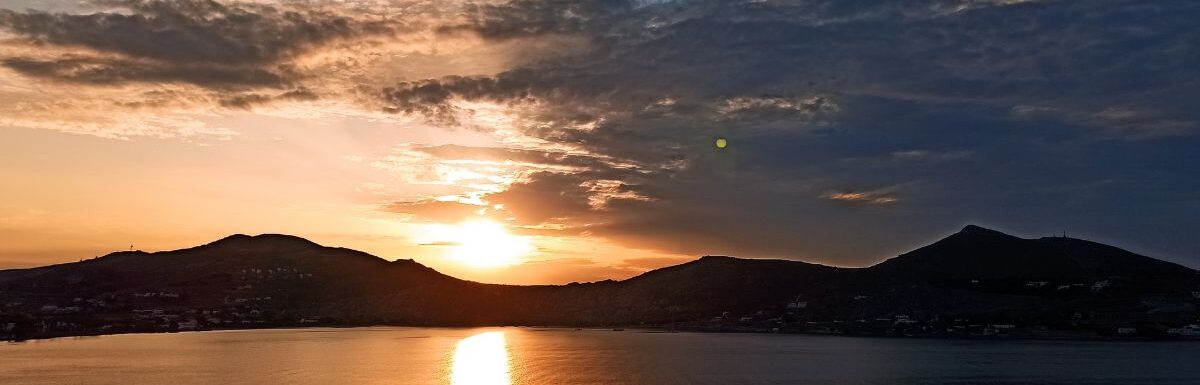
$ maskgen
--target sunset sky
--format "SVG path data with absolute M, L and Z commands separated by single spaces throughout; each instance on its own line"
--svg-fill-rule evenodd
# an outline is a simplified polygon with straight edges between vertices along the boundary
M 286 233 L 391 259 L 410 258 L 451 275 L 480 281 L 527 284 L 619 279 L 707 254 L 794 259 L 841 266 L 867 266 L 975 223 L 1034 238 L 1065 232 L 1197 268 L 1200 262 L 1200 2 L 1112 0 L 754 0 L 274 1 L 0 0 L 0 269 L 80 260 L 131 247 L 151 251 L 191 247 L 232 234 Z

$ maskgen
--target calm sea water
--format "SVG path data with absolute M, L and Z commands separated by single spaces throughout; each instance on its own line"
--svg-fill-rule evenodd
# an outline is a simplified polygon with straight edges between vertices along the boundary
M 544 384 L 863 384 L 1200 384 L 1200 343 L 1164 342 L 964 341 L 833 337 L 793 335 L 664 333 L 629 331 L 511 328 L 457 329 L 389 328 L 232 331 L 88 337 L 0 344 L 0 384 L 166 384 L 173 385 L 226 384 L 384 384 L 521 385 Z

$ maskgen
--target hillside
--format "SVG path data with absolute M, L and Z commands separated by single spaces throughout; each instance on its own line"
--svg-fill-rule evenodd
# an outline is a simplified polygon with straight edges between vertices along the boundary
M 1170 281 L 1194 278 L 1195 270 L 1179 265 L 1139 255 L 1114 247 L 1079 239 L 1054 237 L 1037 239 L 1025 239 L 969 224 L 959 232 L 931 244 L 880 263 L 869 269 L 880 275 L 896 281 L 928 281 L 974 279 L 997 279 L 1062 280 L 1104 278 L 1108 276 L 1163 279 Z
M 712 256 L 647 272 L 626 280 L 551 286 L 517 286 L 474 283 L 450 277 L 410 260 L 387 261 L 355 250 L 322 246 L 298 237 L 282 235 L 236 235 L 194 248 L 153 253 L 119 252 L 75 263 L 0 272 L 0 331 L 12 337 L 215 328 L 308 325 L 561 325 L 588 326 L 663 325 L 722 330 L 809 330 L 814 325 L 840 332 L 900 330 L 919 323 L 926 334 L 952 319 L 974 324 L 998 323 L 1097 329 L 1134 325 L 1164 333 L 1170 327 L 1197 321 L 1197 271 L 1094 242 L 1068 238 L 1023 239 L 976 226 L 969 226 L 941 240 L 867 268 L 847 269 L 787 260 L 762 260 Z

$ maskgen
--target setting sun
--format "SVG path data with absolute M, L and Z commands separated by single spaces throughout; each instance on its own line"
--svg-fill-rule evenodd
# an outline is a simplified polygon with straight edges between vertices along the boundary
M 490 268 L 508 266 L 520 263 L 523 257 L 533 250 L 528 238 L 510 234 L 501 223 L 485 220 L 474 220 L 443 228 L 441 240 L 453 246 L 447 252 L 448 256 L 459 262 L 473 267 L 484 268 Z

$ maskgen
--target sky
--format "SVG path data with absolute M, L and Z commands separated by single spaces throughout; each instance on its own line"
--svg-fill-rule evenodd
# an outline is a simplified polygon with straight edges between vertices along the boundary
M 391 259 L 412 259 L 454 276 L 487 282 L 538 284 L 623 278 L 704 255 L 792 259 L 839 266 L 868 266 L 977 223 L 1028 238 L 1063 233 L 1194 267 L 1200 263 L 1200 74 L 1200 3 L 1194 1 L 1070 0 L 732 0 L 290 1 L 0 0 L 0 269 L 73 261 L 131 248 L 152 251 L 192 247 L 232 234 L 286 233 Z

